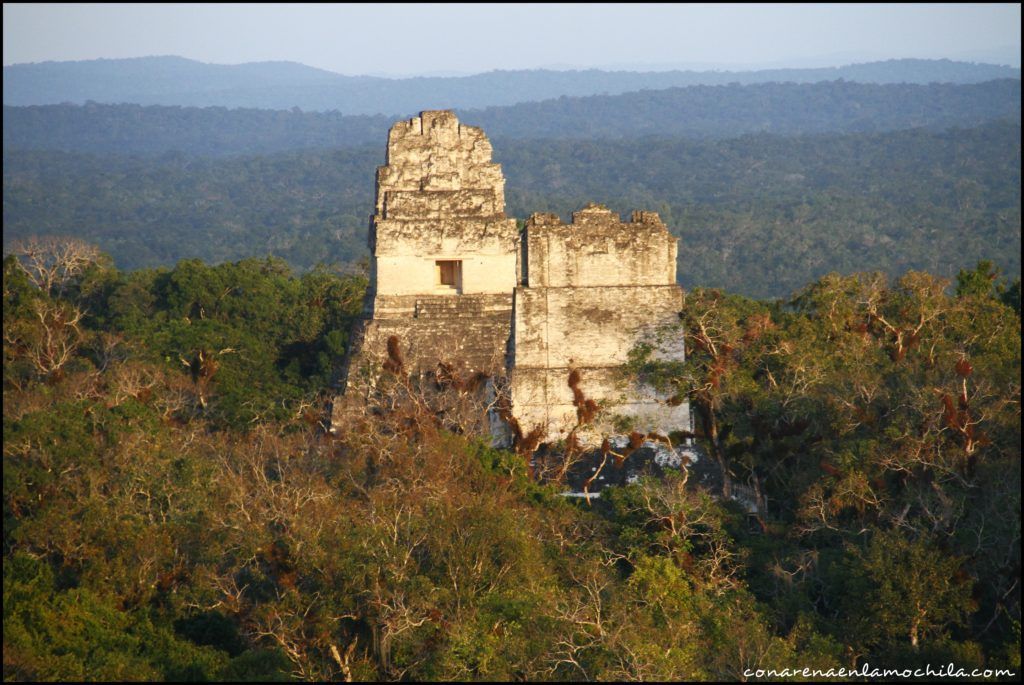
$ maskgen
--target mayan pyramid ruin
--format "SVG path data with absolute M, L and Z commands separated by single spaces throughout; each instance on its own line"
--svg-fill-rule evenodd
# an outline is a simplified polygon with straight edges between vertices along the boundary
M 441 367 L 488 377 L 509 396 L 511 419 L 522 432 L 539 430 L 546 442 L 564 439 L 577 424 L 582 397 L 600 408 L 599 419 L 578 435 L 587 442 L 598 440 L 626 420 L 635 430 L 660 432 L 690 428 L 688 404 L 670 404 L 651 388 L 641 386 L 621 372 L 629 351 L 639 342 L 654 342 L 660 329 L 677 322 L 683 295 L 676 281 L 677 242 L 654 212 L 634 212 L 629 223 L 604 207 L 594 204 L 574 213 L 569 225 L 550 214 L 532 214 L 521 233 L 504 211 L 504 178 L 499 165 L 492 162 L 492 147 L 481 129 L 461 124 L 451 111 L 426 111 L 389 131 L 386 162 L 377 172 L 376 210 L 370 221 L 371 274 L 364 315 L 355 328 L 342 383 L 343 394 L 369 393 L 390 358 L 401 358 L 403 373 L 425 375 Z M 683 351 L 678 336 L 658 353 L 682 361 Z

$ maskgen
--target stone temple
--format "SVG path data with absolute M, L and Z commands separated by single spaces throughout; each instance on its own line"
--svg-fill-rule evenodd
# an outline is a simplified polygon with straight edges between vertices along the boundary
M 676 281 L 677 242 L 654 212 L 634 212 L 628 223 L 606 208 L 594 204 L 574 213 L 569 225 L 551 214 L 532 214 L 521 231 L 504 212 L 504 179 L 499 165 L 492 162 L 492 147 L 480 128 L 462 125 L 451 111 L 427 111 L 393 126 L 389 133 L 386 162 L 377 172 L 376 211 L 370 222 L 371 275 L 364 316 L 356 326 L 341 386 L 346 395 L 369 392 L 389 357 L 401 356 L 404 373 L 430 374 L 441 364 L 460 373 L 486 375 L 508 400 L 505 419 L 515 422 L 521 434 L 539 433 L 544 443 L 564 439 L 577 427 L 584 399 L 600 408 L 596 418 L 575 434 L 587 445 L 626 427 L 645 433 L 691 429 L 688 404 L 671 404 L 621 371 L 630 350 L 640 341 L 655 345 L 657 354 L 682 361 L 683 351 L 679 337 L 658 346 L 658 330 L 677 322 L 683 295 Z

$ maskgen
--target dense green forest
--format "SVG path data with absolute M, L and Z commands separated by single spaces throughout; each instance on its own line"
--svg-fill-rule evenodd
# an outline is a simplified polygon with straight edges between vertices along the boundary
M 990 255 L 1012 277 L 1020 274 L 1020 123 L 995 122 L 969 129 L 788 137 L 760 134 L 716 142 L 653 137 L 627 141 L 492 140 L 507 181 L 507 212 L 522 219 L 535 211 L 553 211 L 565 217 L 591 201 L 601 202 L 624 214 L 639 207 L 658 211 L 680 241 L 679 277 L 685 286 L 720 287 L 752 297 L 780 297 L 831 271 L 881 270 L 894 277 L 913 268 L 948 277 Z M 370 147 L 219 159 L 170 154 L 155 158 L 4 150 L 4 241 L 36 234 L 71 234 L 99 244 L 121 268 L 168 266 L 191 256 L 218 263 L 270 252 L 305 270 L 322 260 L 352 266 L 367 256 L 366 231 L 373 200 L 374 168 L 383 161 L 383 138 Z
M 26 105 L 97 102 L 179 106 L 209 106 L 278 109 L 336 110 L 349 114 L 404 115 L 424 109 L 473 108 L 513 104 L 566 96 L 584 96 L 697 85 L 746 84 L 774 82 L 809 83 L 841 79 L 869 83 L 972 83 L 1003 78 L 1020 78 L 1020 68 L 942 60 L 903 59 L 823 68 L 740 71 L 666 71 L 654 72 L 583 70 L 558 71 L 544 70 L 494 71 L 470 76 L 446 77 L 387 78 L 343 75 L 291 62 L 269 62 L 234 65 L 206 64 L 179 57 L 170 56 L 10 65 L 3 68 L 3 104 Z
M 701 138 L 726 138 L 760 132 L 794 135 L 818 133 L 878 132 L 920 127 L 939 130 L 953 126 L 970 127 L 1001 118 L 1019 122 L 1021 115 L 1020 79 L 1004 79 L 975 84 L 883 85 L 838 81 L 807 84 L 777 83 L 743 86 L 738 84 L 649 90 L 618 95 L 571 97 L 479 110 L 456 109 L 462 122 L 482 127 L 490 138 L 629 139 L 646 136 Z M 346 116 L 335 111 L 326 113 L 245 109 L 167 107 L 85 104 L 4 108 L 4 149 L 35 149 L 118 154 L 157 154 L 175 151 L 198 155 L 260 154 L 298 149 L 382 144 L 395 116 Z M 407 116 L 429 107 L 423 100 L 416 108 L 402 113 Z
M 403 376 L 388 376 L 370 407 L 346 406 L 334 436 L 322 430 L 330 385 L 367 282 L 320 267 L 297 276 L 278 258 L 251 259 L 212 266 L 189 259 L 170 269 L 122 271 L 91 245 L 70 239 L 13 244 L 3 274 L 4 680 L 448 680 L 741 680 L 763 669 L 902 668 L 1020 669 L 1020 294 L 987 261 L 960 271 L 953 283 L 925 273 L 826 275 L 771 303 L 701 288 L 686 291 L 680 331 L 691 354 L 683 366 L 652 361 L 643 345 L 634 350 L 630 370 L 692 402 L 700 449 L 722 469 L 726 485 L 760 492 L 754 514 L 676 474 L 605 491 L 591 503 L 559 497 L 559 484 L 531 479 L 527 452 L 493 449 L 482 436 L 457 431 Z

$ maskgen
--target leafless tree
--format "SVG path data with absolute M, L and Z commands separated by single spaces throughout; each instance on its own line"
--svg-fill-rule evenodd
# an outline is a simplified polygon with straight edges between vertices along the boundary
M 18 263 L 31 282 L 44 292 L 51 294 L 60 294 L 71 280 L 83 273 L 90 265 L 99 262 L 102 257 L 100 250 L 95 246 L 76 238 L 60 236 L 34 236 L 14 242 L 8 251 L 18 258 Z
M 47 377 L 59 372 L 72 358 L 82 342 L 83 334 L 79 324 L 84 315 L 83 311 L 71 304 L 40 299 L 33 302 L 34 320 L 24 325 L 5 327 L 3 332 L 5 345 L 9 346 L 15 356 L 27 360 L 40 375 Z

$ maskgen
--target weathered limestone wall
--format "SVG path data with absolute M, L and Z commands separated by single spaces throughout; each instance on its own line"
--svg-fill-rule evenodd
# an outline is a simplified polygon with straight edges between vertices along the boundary
M 601 434 L 611 432 L 615 416 L 631 418 L 635 428 L 646 432 L 690 429 L 688 405 L 670 406 L 650 388 L 640 386 L 621 371 L 629 352 L 640 340 L 652 339 L 658 330 L 677 322 L 683 295 L 675 280 L 677 242 L 654 212 L 635 212 L 627 224 L 606 208 L 592 205 L 574 214 L 572 224 L 563 224 L 555 215 L 535 214 L 527 221 L 523 284 L 515 289 L 511 386 L 513 413 L 525 433 L 540 425 L 550 441 L 565 438 L 578 420 L 568 376 L 574 368 L 580 374 L 579 390 L 603 407 L 597 423 L 577 433 L 584 440 L 597 440 Z M 681 340 L 670 341 L 670 356 L 682 360 Z
M 446 111 L 426 112 L 406 122 L 398 122 L 389 132 L 387 164 L 377 169 L 377 212 L 371 222 L 370 245 L 374 261 L 374 296 L 459 294 L 437 284 L 435 263 L 439 260 L 461 260 L 461 295 L 511 293 L 516 281 L 516 256 L 518 237 L 514 220 L 504 217 L 504 179 L 499 165 L 491 162 L 492 147 L 480 128 L 461 125 L 453 113 Z M 373 311 L 379 312 L 386 303 L 376 300 Z
M 572 224 L 564 225 L 556 215 L 535 213 L 528 222 L 527 271 L 524 276 L 531 287 L 566 287 L 675 285 L 677 242 L 654 212 L 634 212 L 630 223 L 622 223 L 617 215 L 601 206 L 591 205 L 573 214 Z
M 426 111 L 411 119 L 395 124 L 389 132 L 386 164 L 378 168 L 376 213 L 371 219 L 369 242 L 372 253 L 371 280 L 365 319 L 356 329 L 344 384 L 369 381 L 387 356 L 387 340 L 397 336 L 407 372 L 433 371 L 440 360 L 465 370 L 503 374 L 512 313 L 512 293 L 517 277 L 518 234 L 514 219 L 504 217 L 504 179 L 499 165 L 491 162 L 492 147 L 481 129 L 462 125 L 450 111 Z M 444 273 L 440 262 L 450 264 Z
M 377 219 L 370 233 L 377 238 L 375 244 L 371 241 L 376 273 L 376 294 L 384 296 L 429 293 L 445 294 L 445 289 L 435 289 L 435 264 L 437 260 L 460 259 L 462 263 L 462 294 L 501 293 L 509 294 L 515 285 L 517 236 L 514 219 L 494 218 L 485 219 L 450 216 L 445 218 L 407 220 Z
M 636 344 L 638 335 L 672 320 L 678 321 L 677 315 L 681 307 L 681 292 L 678 285 L 654 285 L 650 286 L 518 287 L 515 294 L 515 367 L 552 368 L 617 366 L 625 363 L 629 351 Z

